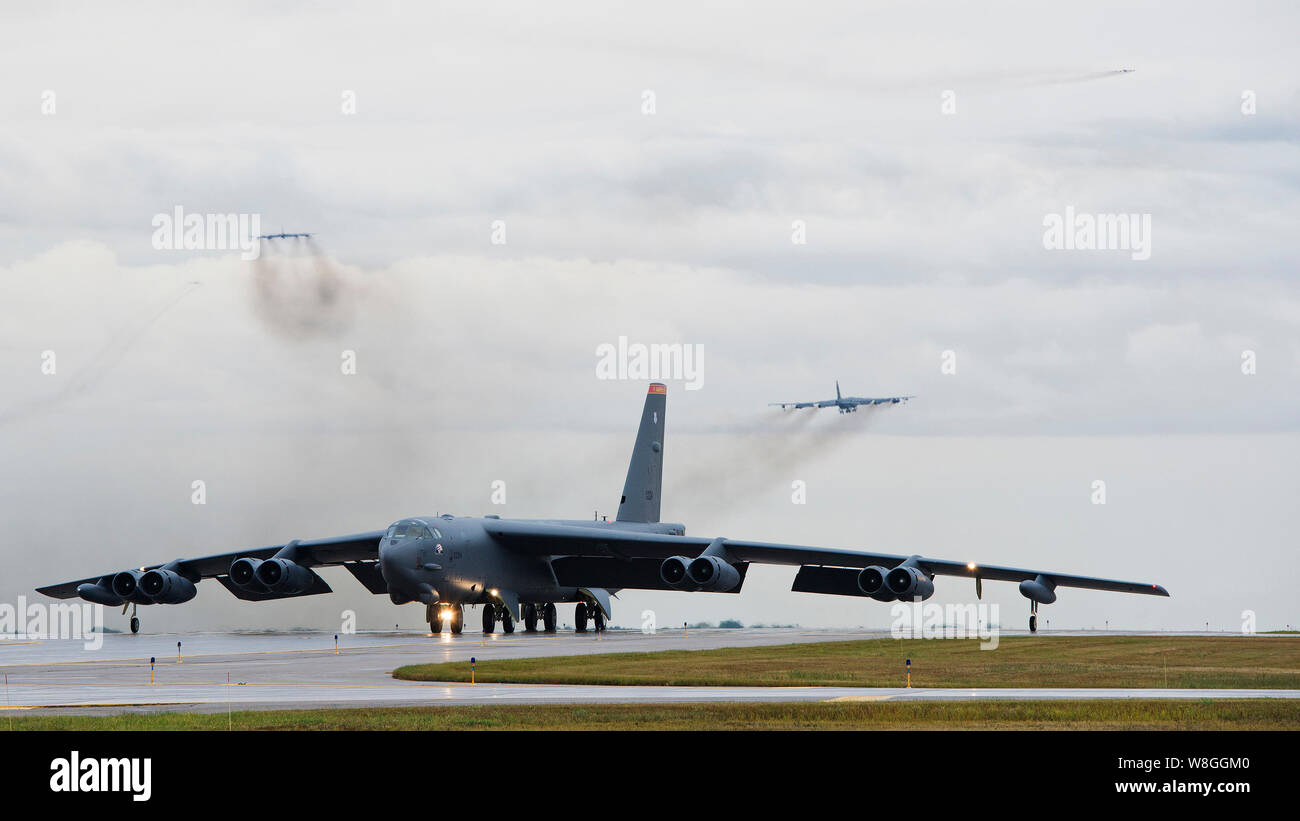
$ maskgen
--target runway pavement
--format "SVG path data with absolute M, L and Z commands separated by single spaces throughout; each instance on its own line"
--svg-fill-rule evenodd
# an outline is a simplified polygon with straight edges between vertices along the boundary
M 409 632 L 340 635 L 337 654 L 332 633 L 107 634 L 100 649 L 85 649 L 79 641 L 0 640 L 0 669 L 8 678 L 4 709 L 91 713 L 386 706 L 545 703 L 756 702 L 848 700 L 928 700 L 1140 698 L 1300 698 L 1298 690 L 1023 689 L 956 689 L 825 687 L 693 687 L 458 684 L 398 681 L 389 673 L 406 664 L 527 657 L 679 649 L 700 649 L 888 637 L 888 633 L 786 629 L 711 630 L 587 633 L 439 636 Z M 151 685 L 149 657 L 156 659 Z

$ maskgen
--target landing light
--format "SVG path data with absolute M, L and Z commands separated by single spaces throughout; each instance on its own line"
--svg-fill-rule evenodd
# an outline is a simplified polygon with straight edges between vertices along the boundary
M 498 596 L 498 592 L 500 592 L 496 589 L 492 589 L 488 592 L 494 597 Z
M 967 569 L 970 570 L 975 570 L 976 568 L 976 564 L 970 561 L 967 565 Z

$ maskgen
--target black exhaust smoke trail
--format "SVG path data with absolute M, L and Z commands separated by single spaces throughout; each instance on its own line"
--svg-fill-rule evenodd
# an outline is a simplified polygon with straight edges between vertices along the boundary
M 682 477 L 671 482 L 672 498 L 698 498 L 722 505 L 751 500 L 757 495 L 779 491 L 789 492 L 791 483 L 802 468 L 845 442 L 847 438 L 863 432 L 883 406 L 863 406 L 856 412 L 842 415 L 829 409 L 778 410 L 736 426 L 748 431 L 737 438 L 729 437 L 721 450 L 715 453 L 709 448 L 699 448 L 709 454 L 697 453 L 696 465 L 675 474 Z M 670 466 L 666 471 L 671 477 L 675 472 Z
M 254 305 L 257 315 L 275 332 L 294 338 L 308 338 L 339 331 L 349 325 L 355 308 L 356 290 L 317 242 L 309 238 L 263 239 L 262 251 L 253 263 L 253 285 Z

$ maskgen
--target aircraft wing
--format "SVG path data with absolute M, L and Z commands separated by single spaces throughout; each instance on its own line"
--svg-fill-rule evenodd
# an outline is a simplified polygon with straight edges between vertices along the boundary
M 820 401 L 782 402 L 769 403 L 769 406 L 778 406 L 783 408 L 792 407 L 796 409 L 815 407 L 816 408 L 836 406 L 836 400 L 822 400 Z
M 379 541 L 386 531 L 381 530 L 330 538 L 298 542 L 295 562 L 305 567 L 329 566 L 377 558 Z M 189 559 L 178 559 L 172 566 L 184 575 L 202 578 L 225 576 L 234 560 L 243 557 L 267 559 L 288 545 L 273 545 Z M 118 572 L 111 572 L 83 579 L 37 588 L 37 592 L 54 598 L 65 599 L 76 597 L 78 585 L 96 583 Z M 164 562 L 133 569 L 148 570 L 163 567 Z
M 895 397 L 880 397 L 876 398 L 866 397 L 857 397 L 847 398 L 843 400 L 857 406 L 866 405 L 895 404 L 909 400 L 915 396 L 899 396 Z
M 1018 582 L 1045 576 L 1058 586 L 1161 596 L 1169 596 L 1166 589 L 1156 584 L 1075 575 L 1046 570 L 986 565 L 971 562 L 786 544 L 724 539 L 722 545 L 730 561 L 780 565 L 859 569 L 871 566 L 880 566 L 891 569 L 914 557 L 914 564 L 930 574 Z M 485 530 L 506 548 L 533 555 L 607 557 L 626 560 L 641 558 L 665 559 L 671 556 L 697 557 L 716 540 L 706 538 L 677 536 L 604 528 L 494 520 L 485 523 Z

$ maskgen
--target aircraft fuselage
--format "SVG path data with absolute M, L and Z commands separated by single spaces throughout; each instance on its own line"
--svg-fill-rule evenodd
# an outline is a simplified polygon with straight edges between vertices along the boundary
M 394 524 L 379 544 L 379 564 L 392 601 L 399 604 L 414 601 L 433 603 L 470 605 L 485 603 L 493 599 L 492 590 L 507 590 L 518 595 L 520 602 L 573 602 L 581 599 L 577 587 L 560 587 L 550 563 L 551 557 L 522 554 L 504 548 L 484 530 L 484 519 L 443 515 L 408 518 Z M 676 523 L 641 523 L 586 520 L 511 520 L 565 526 L 684 535 L 684 525 Z M 424 527 L 429 535 L 399 536 L 394 532 L 403 527 L 413 530 Z M 561 543 L 555 553 L 560 556 L 565 552 Z

